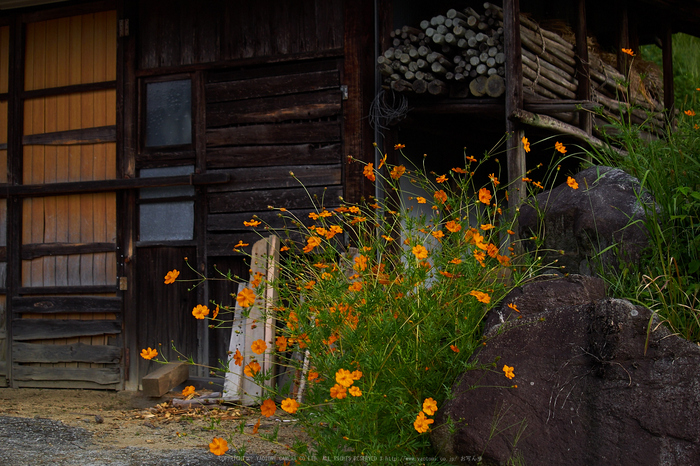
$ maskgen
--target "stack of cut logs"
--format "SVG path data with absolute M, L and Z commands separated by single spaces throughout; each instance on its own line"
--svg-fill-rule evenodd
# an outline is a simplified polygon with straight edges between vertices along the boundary
M 503 42 L 503 10 L 499 7 L 488 2 L 483 4 L 483 14 L 470 7 L 460 11 L 452 9 L 446 13 L 421 22 L 420 29 L 406 25 L 392 32 L 393 46 L 377 58 L 378 69 L 385 78 L 385 86 L 399 92 L 426 93 L 457 98 L 476 97 L 498 97 L 504 93 L 505 58 Z M 575 46 L 556 33 L 541 28 L 536 22 L 520 14 L 522 55 L 523 87 L 527 97 L 538 99 L 577 99 L 577 90 Z M 664 127 L 663 105 L 647 95 L 625 86 L 626 77 L 605 61 L 594 51 L 589 50 L 589 60 L 592 100 L 600 104 L 603 114 L 617 118 L 624 112 L 635 122 L 651 121 L 654 126 Z
M 411 92 L 463 98 L 472 95 L 478 97 L 484 96 L 497 97 L 504 93 L 505 57 L 503 49 L 503 33 L 502 20 L 498 18 L 496 8 L 487 7 L 482 14 L 469 7 L 461 11 L 451 9 L 446 13 L 421 22 L 420 29 L 409 26 L 405 26 L 392 32 L 393 46 L 385 51 L 377 60 L 379 70 L 386 78 L 385 82 L 388 87 L 399 92 Z

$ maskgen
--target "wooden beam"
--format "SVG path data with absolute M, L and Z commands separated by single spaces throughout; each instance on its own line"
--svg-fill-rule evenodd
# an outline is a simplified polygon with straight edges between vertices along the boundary
M 69 320 L 47 319 L 17 319 L 13 321 L 13 332 L 15 341 L 37 340 L 50 339 L 69 338 L 100 335 L 111 335 L 121 333 L 121 322 L 110 320 Z
M 13 361 L 16 363 L 50 363 L 73 362 L 117 364 L 121 360 L 122 349 L 116 346 L 102 345 L 92 345 L 81 343 L 76 343 L 65 345 L 41 344 L 16 342 L 12 344 Z
M 95 285 L 73 286 L 48 286 L 26 287 L 19 287 L 17 294 L 22 295 L 33 295 L 66 294 L 92 294 L 113 293 L 118 291 L 116 284 L 112 285 Z
M 77 381 L 90 382 L 102 385 L 116 384 L 120 382 L 120 370 L 118 367 L 110 368 L 64 368 L 42 367 L 14 365 L 13 370 L 13 379 L 19 381 Z
M 21 98 L 26 100 L 31 99 L 45 97 L 71 94 L 76 93 L 90 92 L 104 90 L 116 89 L 116 81 L 108 81 L 106 82 L 99 82 L 56 87 L 25 91 L 21 93 Z
M 230 182 L 227 173 L 214 173 L 198 174 L 164 177 L 118 179 L 60 183 L 16 185 L 6 186 L 0 193 L 0 198 L 13 196 L 24 197 L 33 197 L 50 196 L 62 194 L 73 194 L 106 192 L 135 189 L 150 187 L 161 187 L 191 185 L 203 185 L 220 184 Z
M 77 145 L 94 144 L 112 142 L 116 142 L 116 125 L 106 126 L 93 128 L 61 131 L 56 132 L 26 135 L 22 138 L 24 146 L 31 145 Z
M 40 313 L 45 314 L 68 313 L 120 313 L 122 309 L 122 299 L 119 297 L 98 297 L 76 296 L 67 297 L 53 296 L 44 296 L 40 297 L 12 297 L 13 309 L 14 314 L 25 313 Z
M 97 253 L 116 252 L 117 248 L 115 243 L 95 243 L 77 244 L 55 243 L 38 243 L 34 244 L 28 244 L 22 245 L 21 252 L 22 260 L 31 260 L 39 257 L 61 255 L 67 255 Z
M 176 386 L 186 381 L 189 376 L 189 365 L 183 362 L 165 364 L 154 371 L 144 376 L 141 382 L 144 395 L 154 397 L 160 397 Z

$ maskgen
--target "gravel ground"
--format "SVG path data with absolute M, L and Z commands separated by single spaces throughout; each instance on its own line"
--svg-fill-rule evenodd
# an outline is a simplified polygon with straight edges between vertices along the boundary
M 40 418 L 29 418 L 0 416 L 0 466 L 40 466 L 44 465 L 61 466 L 133 466 L 180 465 L 196 466 L 201 465 L 237 465 L 248 464 L 256 466 L 283 464 L 280 460 L 253 456 L 245 458 L 246 462 L 242 462 L 230 457 L 216 457 L 202 449 L 156 450 L 140 447 L 106 448 L 93 442 L 93 433 L 81 427 L 70 427 L 59 421 Z

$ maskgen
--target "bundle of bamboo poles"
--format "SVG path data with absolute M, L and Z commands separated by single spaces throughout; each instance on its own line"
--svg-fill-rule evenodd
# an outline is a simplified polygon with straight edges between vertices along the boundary
M 405 26 L 392 32 L 393 46 L 385 51 L 377 60 L 379 70 L 385 77 L 385 85 L 397 91 L 421 94 L 446 95 L 461 98 L 471 95 L 497 97 L 504 93 L 505 58 L 502 41 L 503 32 L 502 21 L 494 16 L 494 10 L 486 9 L 482 14 L 472 8 L 462 10 L 450 9 L 445 13 L 420 22 L 420 28 Z
M 392 32 L 393 45 L 377 58 L 378 69 L 385 78 L 385 87 L 401 92 L 426 93 L 459 98 L 488 96 L 497 98 L 504 93 L 505 57 L 503 45 L 503 10 L 496 5 L 486 2 L 481 13 L 470 7 L 462 10 L 450 9 L 447 13 L 420 22 L 420 28 L 405 26 Z M 579 83 L 577 79 L 575 47 L 557 33 L 544 29 L 526 15 L 520 14 L 520 22 L 523 80 L 523 91 L 532 99 L 576 99 Z M 635 123 L 646 122 L 659 129 L 664 127 L 663 104 L 634 86 L 627 86 L 628 79 L 610 64 L 606 63 L 596 50 L 589 50 L 589 70 L 593 101 L 597 103 L 603 115 L 612 118 L 626 117 Z

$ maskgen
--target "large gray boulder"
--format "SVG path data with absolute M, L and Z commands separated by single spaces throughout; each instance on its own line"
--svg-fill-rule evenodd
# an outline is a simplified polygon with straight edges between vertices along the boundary
M 539 194 L 520 209 L 519 232 L 521 238 L 542 237 L 545 264 L 549 264 L 556 260 L 556 266 L 565 266 L 563 272 L 595 275 L 600 267 L 618 267 L 620 262 L 637 263 L 644 249 L 649 244 L 646 230 L 643 223 L 646 218 L 645 205 L 654 206 L 653 198 L 642 189 L 638 180 L 621 170 L 603 166 L 595 166 L 580 172 L 574 177 L 578 184 L 578 189 L 573 189 L 564 183 L 553 189 Z
M 573 296 L 565 297 L 567 286 L 575 297 L 599 295 L 601 285 L 594 280 L 577 282 L 549 281 L 527 285 L 504 300 L 504 306 L 513 301 L 523 318 L 496 318 L 486 334 L 485 345 L 475 356 L 483 367 L 466 372 L 453 387 L 454 397 L 439 408 L 431 438 L 440 455 L 456 464 L 473 464 L 480 456 L 485 464 L 505 464 L 510 460 L 519 460 L 522 464 L 573 465 L 681 465 L 700 464 L 700 347 L 669 333 L 647 309 L 623 300 L 607 298 L 571 305 Z M 559 306 L 546 296 L 540 301 L 538 295 L 550 295 L 549 287 L 557 290 L 564 305 Z M 506 378 L 503 365 L 513 367 L 514 379 Z

